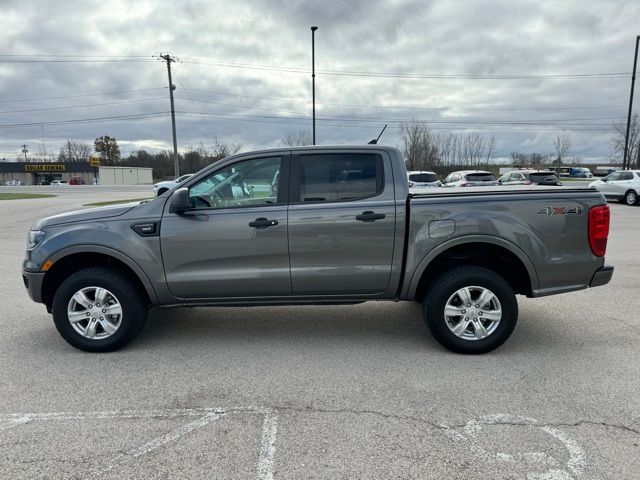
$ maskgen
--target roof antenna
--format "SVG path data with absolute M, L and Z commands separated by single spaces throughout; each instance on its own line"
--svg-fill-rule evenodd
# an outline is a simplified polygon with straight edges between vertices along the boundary
M 385 124 L 385 125 L 380 133 L 376 139 L 372 139 L 372 140 L 367 143 L 369 144 L 377 144 L 378 142 L 378 141 L 387 127 L 387 124 Z

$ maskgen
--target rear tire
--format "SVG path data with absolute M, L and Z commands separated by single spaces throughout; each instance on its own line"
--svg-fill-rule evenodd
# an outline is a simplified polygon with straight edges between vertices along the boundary
M 633 190 L 630 190 L 625 193 L 624 199 L 624 203 L 630 206 L 638 205 L 639 201 L 638 193 Z
M 91 267 L 74 273 L 61 283 L 54 296 L 52 310 L 55 326 L 62 337 L 70 344 L 78 349 L 90 352 L 108 352 L 117 350 L 131 341 L 143 328 L 148 312 L 148 301 L 144 292 L 140 292 L 140 287 L 127 275 L 119 270 L 107 267 Z
M 518 316 L 518 307 L 514 290 L 504 278 L 489 269 L 473 266 L 460 266 L 447 271 L 434 281 L 423 303 L 423 316 L 433 335 L 440 344 L 453 352 L 467 354 L 482 354 L 498 348 L 510 337 L 516 325 Z M 463 302 L 463 298 L 467 298 L 468 302 Z

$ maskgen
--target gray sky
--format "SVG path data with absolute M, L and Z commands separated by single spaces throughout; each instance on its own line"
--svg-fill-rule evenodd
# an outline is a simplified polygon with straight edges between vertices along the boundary
M 398 145 L 398 121 L 415 118 L 427 121 L 435 131 L 480 131 L 496 135 L 498 157 L 508 157 L 510 151 L 551 152 L 553 136 L 568 132 L 573 144 L 570 155 L 598 161 L 608 156 L 609 126 L 614 119 L 626 117 L 635 36 L 640 33 L 640 1 L 563 0 L 450 2 L 365 0 L 309 2 L 291 0 L 179 1 L 52 1 L 0 0 L 0 80 L 0 157 L 14 160 L 24 142 L 37 154 L 44 134 L 47 150 L 57 151 L 66 138 L 88 141 L 105 134 L 116 137 L 125 156 L 130 150 L 170 148 L 171 136 L 166 68 L 151 55 L 168 51 L 182 60 L 174 66 L 179 149 L 210 145 L 212 136 L 243 144 L 243 149 L 276 146 L 285 133 L 311 128 L 310 25 L 318 25 L 316 44 L 318 143 L 363 143 L 376 136 L 385 123 L 390 123 L 382 143 Z M 103 56 L 128 56 L 124 62 L 94 62 Z M 124 118 L 57 125 L 53 122 L 120 117 Z M 14 55 L 52 55 L 41 57 L 18 57 Z

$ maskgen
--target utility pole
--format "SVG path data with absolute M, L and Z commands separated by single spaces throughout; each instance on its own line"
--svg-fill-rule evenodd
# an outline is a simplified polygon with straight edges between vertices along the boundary
M 179 170 L 177 146 L 176 129 L 175 117 L 174 98 L 173 92 L 176 88 L 172 81 L 171 67 L 171 63 L 178 61 L 175 57 L 168 54 L 163 55 L 159 55 L 159 59 L 160 58 L 166 61 L 168 76 L 170 96 L 171 115 L 172 125 L 173 142 L 174 160 L 174 172 L 176 180 L 179 176 Z
M 623 170 L 628 169 L 629 165 L 628 156 L 628 147 L 629 135 L 633 101 L 635 80 L 636 76 L 636 71 L 638 56 L 638 50 L 640 39 L 640 35 L 637 35 L 636 39 L 635 50 L 634 62 L 633 66 L 631 86 L 629 106 L 628 113 L 627 125 L 625 137 L 625 143 L 623 157 L 623 164 L 622 166 Z
M 24 144 L 22 146 L 22 153 L 24 154 L 25 162 L 27 162 L 27 155 L 28 151 L 27 146 L 28 145 Z
M 319 28 L 316 26 L 311 26 L 312 36 L 312 145 L 316 145 L 316 122 L 315 99 L 315 31 Z

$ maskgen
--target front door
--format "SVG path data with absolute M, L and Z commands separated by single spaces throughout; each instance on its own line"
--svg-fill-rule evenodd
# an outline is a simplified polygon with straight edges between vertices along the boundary
M 393 180 L 390 173 L 385 177 L 385 172 L 391 172 L 389 160 L 378 153 L 344 153 L 296 154 L 292 159 L 291 190 L 291 204 L 289 208 L 289 244 L 293 293 L 300 296 L 366 294 L 383 293 L 389 286 L 394 246 L 396 213 Z
M 188 184 L 191 208 L 181 214 L 165 212 L 160 229 L 162 254 L 168 287 L 176 297 L 188 299 L 210 299 L 236 297 L 291 296 L 291 287 L 287 241 L 287 218 L 286 189 L 280 188 L 288 179 L 289 153 L 280 155 L 244 159 L 225 166 Z

